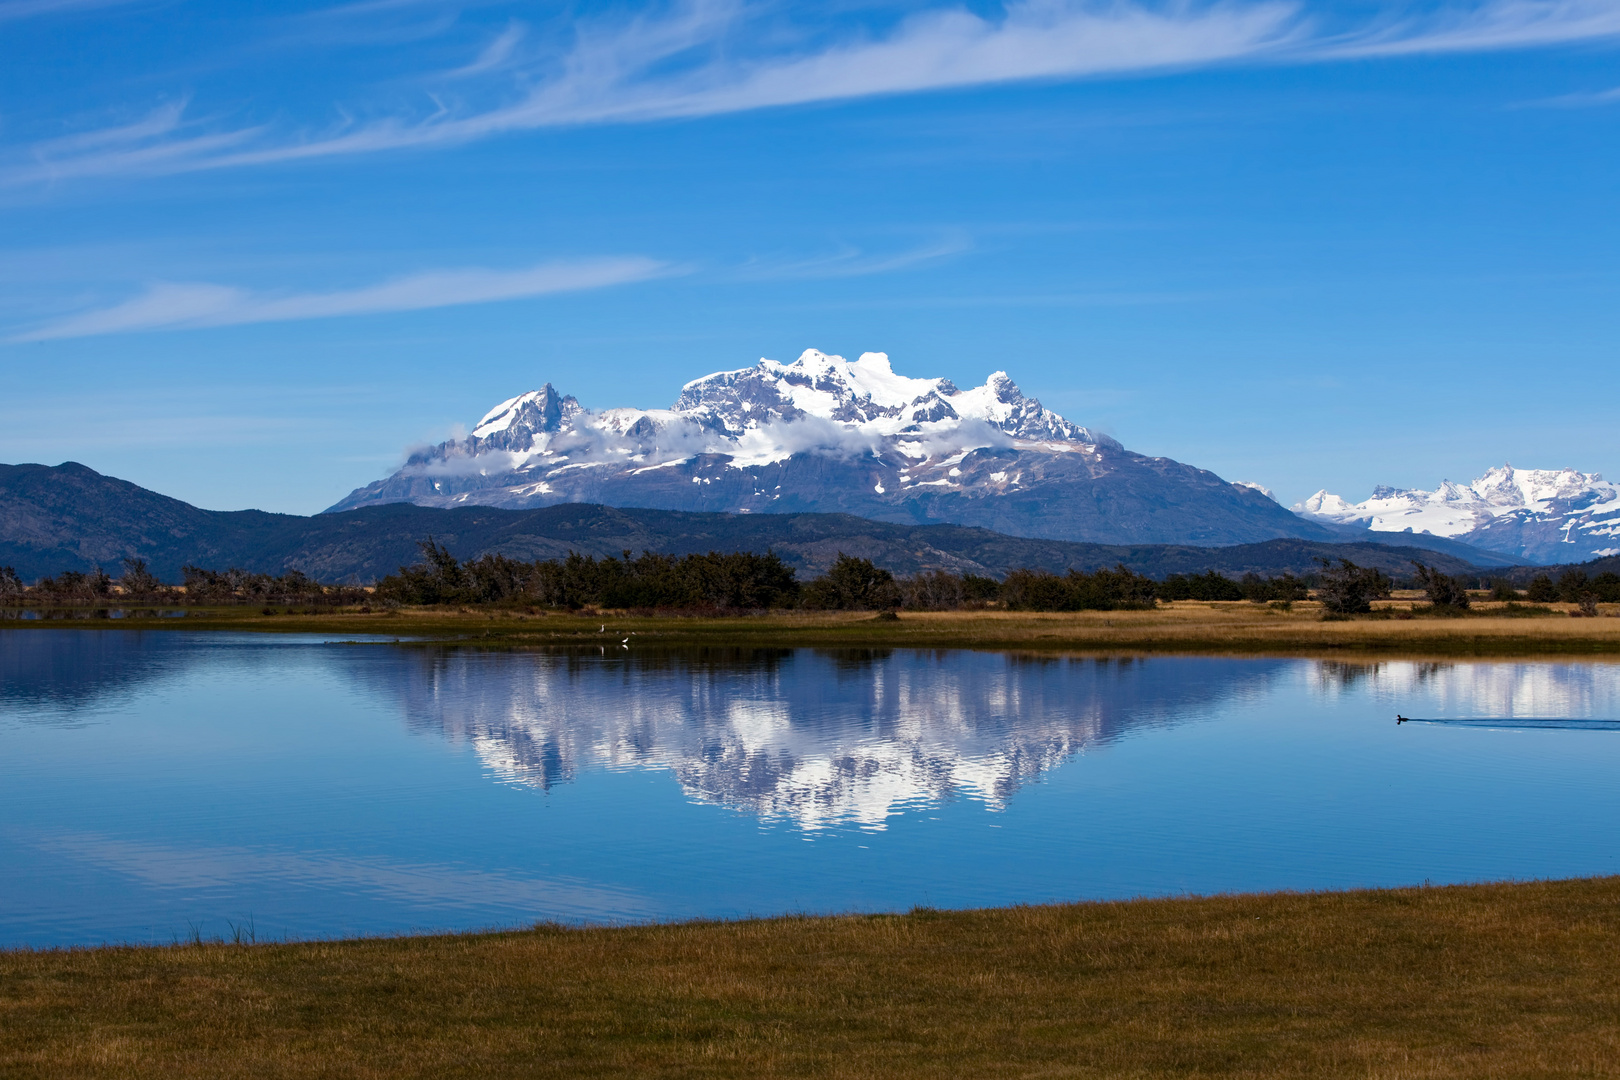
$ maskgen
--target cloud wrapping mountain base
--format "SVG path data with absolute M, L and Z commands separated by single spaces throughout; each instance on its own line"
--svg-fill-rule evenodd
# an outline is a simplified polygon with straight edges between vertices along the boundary
M 1110 543 L 1238 544 L 1283 537 L 1329 539 L 1330 532 L 1288 512 L 1260 491 L 1173 460 L 1133 453 L 1109 437 L 1072 423 L 1024 395 L 1004 372 L 993 373 L 984 385 L 961 391 L 947 379 L 910 378 L 894 373 L 886 354 L 868 352 L 853 362 L 809 349 L 790 365 L 762 359 L 755 367 L 710 375 L 687 384 L 670 410 L 588 410 L 550 385 L 502 402 L 467 436 L 418 452 L 395 475 L 351 493 L 328 512 L 396 502 L 445 507 L 477 505 L 523 509 L 572 502 L 678 510 L 744 513 L 839 512 L 889 522 L 970 524 L 1017 536 Z
M 1491 469 L 1468 486 L 1445 480 L 1433 491 L 1379 486 L 1369 499 L 1355 505 L 1323 489 L 1292 508 L 1306 520 L 1365 528 L 1371 532 L 1424 534 L 1453 539 L 1529 563 L 1576 563 L 1620 554 L 1620 485 L 1604 480 L 1600 474 L 1564 470 L 1517 470 L 1509 464 Z

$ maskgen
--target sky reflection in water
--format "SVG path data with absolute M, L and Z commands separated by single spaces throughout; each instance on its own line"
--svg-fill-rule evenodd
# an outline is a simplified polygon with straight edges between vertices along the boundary
M 1570 663 L 1343 664 L 1304 660 L 1177 657 L 1093 659 L 954 652 L 757 650 L 554 654 L 321 642 L 319 638 L 117 631 L 0 631 L 0 861 L 0 943 L 50 944 L 222 934 L 249 918 L 260 936 L 317 936 L 516 924 L 541 919 L 606 921 L 985 904 L 1159 894 L 1620 872 L 1620 798 L 1614 791 L 1620 732 L 1515 726 L 1502 721 L 1620 717 L 1620 666 Z M 1396 726 L 1394 715 L 1494 722 Z

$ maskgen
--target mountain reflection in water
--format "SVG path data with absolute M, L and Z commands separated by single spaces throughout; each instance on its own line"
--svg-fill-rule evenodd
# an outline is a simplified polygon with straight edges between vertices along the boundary
M 1315 663 L 1319 694 L 1329 699 L 1360 690 L 1390 704 L 1391 714 L 1409 708 L 1411 699 L 1421 697 L 1433 715 L 1458 718 L 1562 718 L 1580 720 L 1604 716 L 1620 716 L 1620 668 L 1612 664 L 1537 662 L 1452 662 L 1408 661 L 1359 663 L 1324 661 Z
M 1300 677 L 1315 700 L 1366 699 L 1394 715 L 1421 699 L 1430 717 L 1507 719 L 1620 717 L 1620 670 L 1613 665 L 1545 662 L 1343 662 L 1268 658 L 1096 657 L 911 650 L 674 649 L 514 651 L 432 646 L 338 646 L 313 636 L 64 630 L 0 630 L 0 719 L 73 726 L 118 722 L 119 709 L 146 687 L 174 684 L 228 662 L 227 671 L 279 673 L 308 665 L 325 669 L 377 702 L 393 702 L 408 729 L 472 748 L 496 781 L 547 790 L 595 770 L 667 770 L 689 798 L 811 831 L 843 824 L 878 830 L 895 814 L 962 798 L 1001 811 L 1017 792 L 1072 756 L 1138 731 L 1198 720 L 1229 706 L 1262 701 L 1273 687 Z
M 668 770 L 691 798 L 812 830 L 840 824 L 876 829 L 902 810 L 967 797 L 998 811 L 1023 786 L 1071 756 L 1139 729 L 1202 716 L 1214 703 L 1262 689 L 1289 661 L 1082 659 L 965 652 L 769 650 L 546 654 L 413 649 L 399 655 L 399 669 L 361 668 L 376 692 L 397 694 L 408 725 L 473 746 L 494 778 L 549 790 L 591 768 Z

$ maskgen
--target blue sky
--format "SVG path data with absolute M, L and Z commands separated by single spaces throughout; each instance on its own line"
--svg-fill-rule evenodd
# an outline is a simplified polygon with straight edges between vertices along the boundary
M 203 506 L 312 512 L 396 467 L 408 446 L 448 437 L 503 399 L 549 381 L 591 406 L 667 406 L 687 379 L 803 351 L 888 351 L 898 372 L 975 384 L 997 368 L 1071 420 L 1113 433 L 1128 446 L 1269 485 L 1288 503 L 1322 487 L 1360 499 L 1377 483 L 1427 487 L 1502 463 L 1620 473 L 1614 417 L 1620 372 L 1620 0 L 1478 0 L 1450 5 L 1361 3 L 740 3 L 633 5 L 367 0 L 346 5 L 0 0 L 0 462 L 76 460 Z

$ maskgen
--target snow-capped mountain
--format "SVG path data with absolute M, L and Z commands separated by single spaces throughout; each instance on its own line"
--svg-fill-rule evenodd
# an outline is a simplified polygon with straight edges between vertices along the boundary
M 414 453 L 396 475 L 353 492 L 331 510 L 402 501 L 435 506 L 485 505 L 520 508 L 572 501 L 681 510 L 847 512 L 884 521 L 969 523 L 1023 536 L 1122 542 L 1242 543 L 1284 536 L 1326 536 L 1254 489 L 1176 462 L 1132 453 L 1111 438 L 1068 421 L 1022 393 L 1005 372 L 995 371 L 982 386 L 961 390 L 948 379 L 907 377 L 894 372 L 885 353 L 864 353 L 855 362 L 809 349 L 790 365 L 764 359 L 751 368 L 712 374 L 686 384 L 670 410 L 588 409 L 550 384 L 500 403 L 466 437 Z
M 1447 480 L 1431 491 L 1379 486 L 1366 501 L 1354 504 L 1323 489 L 1292 508 L 1303 518 L 1383 532 L 1428 533 L 1511 555 L 1533 563 L 1567 563 L 1620 554 L 1620 486 L 1596 474 L 1572 470 L 1517 470 L 1510 465 L 1491 469 L 1467 486 Z

